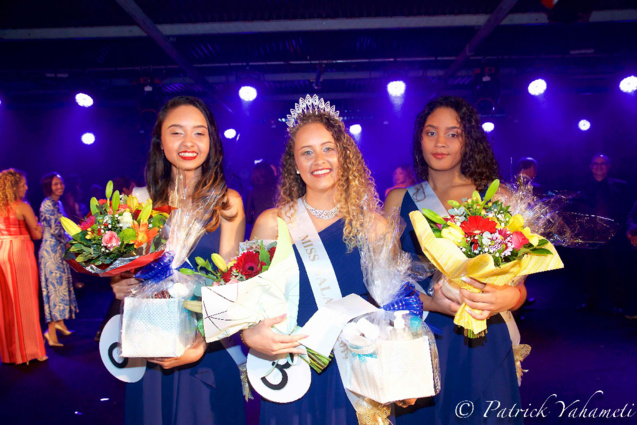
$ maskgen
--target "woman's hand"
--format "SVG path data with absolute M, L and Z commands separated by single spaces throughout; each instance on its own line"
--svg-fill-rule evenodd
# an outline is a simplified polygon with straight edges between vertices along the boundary
M 139 281 L 133 277 L 134 275 L 129 272 L 125 272 L 119 275 L 111 277 L 111 286 L 116 299 L 122 300 L 124 297 L 132 294 L 133 290 L 139 286 Z
M 478 320 L 483 320 L 501 312 L 510 310 L 517 306 L 520 302 L 522 292 L 516 287 L 508 285 L 500 286 L 482 283 L 466 276 L 462 281 L 482 291 L 482 293 L 473 293 L 465 289 L 459 289 L 464 302 L 469 308 L 467 311 L 471 316 Z M 480 314 L 472 310 L 481 310 Z
M 394 403 L 398 406 L 404 408 L 414 405 L 417 400 L 417 398 L 411 398 L 413 399 L 408 399 L 397 401 Z
M 305 350 L 301 348 L 297 348 L 299 345 L 299 341 L 307 337 L 307 335 L 282 335 L 275 332 L 271 329 L 274 325 L 280 323 L 285 319 L 285 315 L 270 319 L 266 319 L 254 326 L 243 331 L 243 340 L 246 345 L 262 353 L 270 356 L 287 353 L 302 354 L 306 354 Z
M 165 369 L 169 369 L 197 362 L 205 353 L 207 345 L 200 333 L 198 332 L 194 343 L 190 347 L 189 346 L 181 356 L 173 358 L 163 359 L 147 359 L 148 361 L 159 365 Z
M 452 316 L 456 314 L 460 306 L 456 301 L 447 297 L 443 292 L 441 283 L 440 281 L 433 285 L 433 296 L 431 297 L 421 294 L 421 299 L 423 302 L 423 306 L 424 310 L 429 311 L 439 312 L 439 313 Z

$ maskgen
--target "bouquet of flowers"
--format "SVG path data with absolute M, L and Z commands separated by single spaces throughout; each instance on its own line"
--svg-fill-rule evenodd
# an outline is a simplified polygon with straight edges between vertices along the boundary
M 196 321 L 192 313 L 184 307 L 184 302 L 192 298 L 195 287 L 202 283 L 203 276 L 188 276 L 181 273 L 175 273 L 182 265 L 205 231 L 211 209 L 219 202 L 221 194 L 217 192 L 213 192 L 200 202 L 194 204 L 187 196 L 188 191 L 184 184 L 184 175 L 180 173 L 177 180 L 178 207 L 173 210 L 164 228 L 167 238 L 165 252 L 158 260 L 148 265 L 136 274 L 136 278 L 142 281 L 139 288 L 131 295 L 124 298 L 122 318 L 121 349 L 121 357 L 179 357 L 193 343 L 196 335 Z
M 467 276 L 482 282 L 495 285 L 516 284 L 522 276 L 564 267 L 562 261 L 551 243 L 525 226 L 524 216 L 518 213 L 514 214 L 510 207 L 499 200 L 491 201 L 498 189 L 499 181 L 495 180 L 488 189 L 483 200 L 476 190 L 470 199 L 460 203 L 450 200 L 449 216 L 443 218 L 433 211 L 426 209 L 422 212 L 414 211 L 409 214 L 421 247 L 427 257 L 447 278 L 448 283 L 475 293 L 480 291 L 463 282 L 462 278 Z M 455 315 L 454 323 L 465 329 L 465 334 L 470 338 L 476 338 L 486 333 L 486 320 L 476 320 L 465 311 L 467 307 L 464 303 Z
M 204 282 L 196 287 L 194 293 L 198 300 L 185 301 L 186 308 L 198 314 L 202 313 L 201 293 L 202 287 L 211 286 L 219 286 L 243 282 L 269 270 L 276 248 L 276 242 L 265 244 L 261 241 L 252 241 L 243 244 L 240 255 L 226 264 L 225 260 L 217 253 L 212 253 L 210 260 L 199 257 L 194 258 L 197 265 L 196 269 L 184 267 L 179 270 L 182 274 L 190 276 L 197 275 L 206 278 Z M 205 337 L 203 318 L 199 318 L 197 327 L 201 334 Z
M 207 260 L 199 259 L 197 271 L 181 271 L 190 274 L 202 274 L 209 279 L 209 285 L 201 287 L 203 324 L 206 341 L 211 342 L 230 336 L 257 323 L 262 320 L 287 314 L 287 319 L 274 327 L 281 333 L 289 334 L 295 330 L 298 311 L 299 287 L 299 272 L 285 221 L 278 219 L 278 238 L 276 244 L 265 245 L 261 242 L 252 242 L 243 253 L 226 265 L 216 253 L 211 259 L 218 269 L 214 270 Z M 192 303 L 193 310 L 198 310 L 197 304 Z
M 367 231 L 359 250 L 366 287 L 381 308 L 374 312 L 358 317 L 346 325 L 341 334 L 339 345 L 347 347 L 348 370 L 345 375 L 344 384 L 346 388 L 366 398 L 355 405 L 359 419 L 374 414 L 374 423 L 386 423 L 382 405 L 400 400 L 434 396 L 440 389 L 440 378 L 437 349 L 432 332 L 422 320 L 423 305 L 413 284 L 419 277 L 413 276 L 411 256 L 397 248 L 401 230 L 398 224 L 398 217 L 395 213 L 389 220 L 389 231 L 379 236 L 373 236 L 375 226 L 367 225 Z
M 133 196 L 120 195 L 118 190 L 113 193 L 113 182 L 109 181 L 106 188 L 106 198 L 98 201 L 95 197 L 90 200 L 90 213 L 79 226 L 68 218 L 61 216 L 61 223 L 65 230 L 72 238 L 67 247 L 66 260 L 76 271 L 85 272 L 106 277 L 116 275 L 128 270 L 143 266 L 155 260 L 163 253 L 162 248 L 165 241 L 160 234 L 168 216 L 164 211 L 153 210 L 151 199 L 142 204 Z

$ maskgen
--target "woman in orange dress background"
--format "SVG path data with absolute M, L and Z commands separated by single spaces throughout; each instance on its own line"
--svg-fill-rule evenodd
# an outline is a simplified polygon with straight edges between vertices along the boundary
M 47 360 L 39 319 L 38 294 L 38 272 L 32 239 L 39 240 L 42 236 L 42 229 L 30 205 L 24 201 L 27 189 L 26 176 L 23 172 L 11 169 L 0 172 L 0 358 L 2 362 L 20 364 L 35 359 L 42 361 Z

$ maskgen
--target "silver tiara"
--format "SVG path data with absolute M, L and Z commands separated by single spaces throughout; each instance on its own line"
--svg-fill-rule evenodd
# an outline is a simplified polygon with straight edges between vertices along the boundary
M 288 127 L 293 128 L 298 124 L 298 118 L 307 113 L 326 113 L 339 120 L 342 120 L 339 116 L 339 111 L 336 111 L 335 106 L 330 106 L 330 102 L 325 102 L 323 98 L 319 98 L 315 93 L 312 97 L 308 94 L 305 98 L 300 98 L 299 103 L 295 104 L 295 108 L 290 110 L 290 114 L 287 117 L 287 122 Z

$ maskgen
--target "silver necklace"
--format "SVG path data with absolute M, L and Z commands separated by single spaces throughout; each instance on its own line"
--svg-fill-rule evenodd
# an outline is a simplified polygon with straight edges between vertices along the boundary
M 336 206 L 329 210 L 324 210 L 316 209 L 310 206 L 307 202 L 304 195 L 302 199 L 304 205 L 310 214 L 320 219 L 327 220 L 333 219 L 339 211 L 338 206 Z

